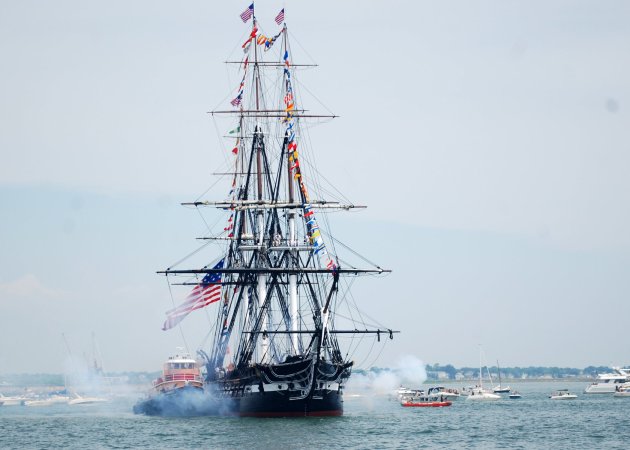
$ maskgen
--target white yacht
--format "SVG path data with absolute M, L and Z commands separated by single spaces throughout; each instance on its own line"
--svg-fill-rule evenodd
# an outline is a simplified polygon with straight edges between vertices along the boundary
M 445 400 L 452 401 L 457 400 L 460 396 L 460 392 L 456 389 L 451 388 L 447 388 L 443 386 L 428 387 L 427 394 L 428 397 L 437 398 L 441 398 Z
M 587 394 L 607 394 L 616 392 L 616 388 L 627 382 L 630 382 L 630 369 L 626 368 L 613 367 L 613 372 L 611 373 L 598 374 L 596 381 L 595 381 L 585 388 L 584 393 Z
M 12 406 L 23 405 L 25 401 L 29 400 L 29 398 L 28 397 L 18 396 L 5 396 L 0 393 L 0 403 L 1 401 L 3 406 Z
M 75 394 L 73 398 L 67 402 L 70 405 L 79 405 L 99 403 L 107 402 L 108 400 L 105 398 L 89 396 L 80 396 L 79 394 Z
M 549 397 L 550 399 L 555 400 L 572 400 L 577 398 L 577 395 L 573 394 L 566 389 L 560 389 L 558 390 L 553 392 Z

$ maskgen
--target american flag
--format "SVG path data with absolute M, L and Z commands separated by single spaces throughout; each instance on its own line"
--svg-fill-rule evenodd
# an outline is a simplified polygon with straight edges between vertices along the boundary
M 232 105 L 236 107 L 236 106 L 240 105 L 241 101 L 241 94 L 240 94 L 230 102 Z
M 245 23 L 253 16 L 254 12 L 254 3 L 252 3 L 247 9 L 240 14 L 240 16 L 243 22 Z
M 284 21 L 284 7 L 278 14 L 275 18 L 275 22 L 279 25 Z
M 190 312 L 204 307 L 221 299 L 221 272 L 210 272 L 205 275 L 200 284 L 196 285 L 183 303 L 179 306 L 167 312 L 167 317 L 162 329 L 167 330 L 172 328 L 183 320 Z M 223 268 L 224 262 L 223 258 L 211 269 L 218 270 Z

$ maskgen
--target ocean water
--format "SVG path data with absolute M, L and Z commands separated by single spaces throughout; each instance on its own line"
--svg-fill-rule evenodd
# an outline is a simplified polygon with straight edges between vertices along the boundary
M 383 394 L 357 393 L 346 396 L 344 417 L 274 419 L 220 417 L 165 418 L 134 415 L 130 410 L 137 397 L 119 397 L 107 404 L 83 405 L 59 405 L 44 407 L 0 406 L 0 449 L 123 449 L 132 448 L 161 449 L 309 449 L 334 448 L 345 449 L 366 448 L 389 449 L 426 448 L 537 449 L 630 449 L 630 398 L 614 398 L 610 395 L 585 395 L 581 392 L 587 383 L 557 382 L 532 382 L 528 383 L 510 383 L 524 395 L 520 400 L 503 399 L 496 402 L 481 403 L 456 400 L 450 408 L 403 408 L 389 396 Z M 553 401 L 548 398 L 550 391 L 565 387 L 580 396 L 572 401 Z

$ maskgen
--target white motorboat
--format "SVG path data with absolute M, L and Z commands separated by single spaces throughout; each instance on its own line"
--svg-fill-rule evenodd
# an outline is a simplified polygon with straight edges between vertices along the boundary
M 54 404 L 54 402 L 50 399 L 46 398 L 44 399 L 39 399 L 27 400 L 23 402 L 24 406 L 34 407 L 45 406 L 50 406 Z
M 86 397 L 75 394 L 75 397 L 68 401 L 69 406 L 70 405 L 79 405 L 99 403 L 103 403 L 109 401 L 105 398 L 97 397 Z
M 584 389 L 584 394 L 607 394 L 616 392 L 616 388 L 625 383 L 630 382 L 630 369 L 617 367 L 613 367 L 613 372 L 609 373 L 599 374 L 596 380 Z
M 555 400 L 572 400 L 577 398 L 577 395 L 573 394 L 568 391 L 568 389 L 559 389 L 561 390 L 554 391 L 549 397 L 550 399 Z
M 23 405 L 25 401 L 29 400 L 29 398 L 20 396 L 5 396 L 1 394 L 0 395 L 0 401 L 3 406 L 18 406 Z
M 445 400 L 452 401 L 457 400 L 461 396 L 460 392 L 456 389 L 451 388 L 447 388 L 443 386 L 436 386 L 434 387 L 430 387 L 427 391 L 427 396 L 430 397 L 441 398 Z
M 402 400 L 403 398 L 416 397 L 422 395 L 424 395 L 424 390 L 412 389 L 405 387 L 401 386 L 397 391 L 397 394 L 398 400 Z
M 509 394 L 509 398 L 512 399 L 521 399 L 522 397 L 522 395 L 517 391 L 511 391 Z

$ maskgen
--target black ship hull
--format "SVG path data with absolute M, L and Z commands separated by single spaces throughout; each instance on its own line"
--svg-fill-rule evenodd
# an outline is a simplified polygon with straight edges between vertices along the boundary
M 296 417 L 319 416 L 339 416 L 343 415 L 343 402 L 342 395 L 338 392 L 332 391 L 304 399 L 292 399 L 288 395 L 276 392 L 264 393 L 257 393 L 241 397 L 238 401 L 238 408 L 237 415 L 244 417 Z
M 318 416 L 343 416 L 343 388 L 350 375 L 352 363 L 333 363 L 318 362 L 312 358 L 297 359 L 281 364 L 268 365 L 258 364 L 243 371 L 226 374 L 217 380 L 209 381 L 206 386 L 218 398 L 222 398 L 230 402 L 232 414 L 244 417 L 295 417 Z

